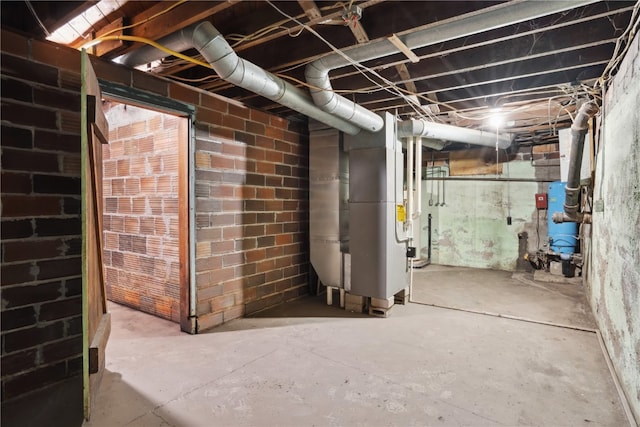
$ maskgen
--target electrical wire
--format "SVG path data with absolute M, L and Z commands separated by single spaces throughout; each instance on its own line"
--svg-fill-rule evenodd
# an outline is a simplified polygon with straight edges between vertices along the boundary
M 330 90 L 335 93 L 365 94 L 386 91 L 403 99 L 412 110 L 421 117 L 425 116 L 438 121 L 444 121 L 427 108 L 408 96 L 413 96 L 429 103 L 442 106 L 450 110 L 456 117 L 468 120 L 484 120 L 488 116 L 474 117 L 466 115 L 447 103 L 431 99 L 426 96 L 400 87 L 391 81 L 382 76 L 374 70 L 353 60 L 325 39 L 312 28 L 286 13 L 267 0 L 267 3 L 287 19 L 248 35 L 233 34 L 226 37 L 232 40 L 236 40 L 234 47 L 244 42 L 257 39 L 278 29 L 286 29 L 292 37 L 298 37 L 305 28 L 355 67 L 358 72 L 375 85 L 375 88 L 368 88 L 360 90 Z M 174 51 L 148 39 L 132 36 L 109 36 L 115 32 L 132 28 L 150 21 L 173 9 L 187 0 L 180 0 L 169 7 L 140 22 L 114 29 L 83 46 L 88 47 L 105 40 L 124 40 L 145 43 L 155 47 L 177 58 L 173 60 L 165 60 L 157 68 L 161 69 L 187 63 L 191 63 L 211 69 L 211 65 L 201 60 L 202 56 L 190 57 Z M 623 34 L 617 40 L 614 55 L 600 78 L 592 88 L 582 84 L 580 94 L 599 99 L 598 86 L 606 83 L 611 77 L 613 71 L 627 51 L 629 43 L 620 52 L 620 47 L 636 33 L 638 24 L 637 18 L 640 0 L 634 8 L 630 22 Z M 578 90 L 571 95 L 566 94 L 554 96 L 548 99 L 548 123 L 554 136 L 557 123 L 563 109 L 573 121 L 572 113 L 567 109 L 577 97 Z M 284 74 L 284 73 L 305 65 L 312 61 L 307 61 L 282 70 L 275 74 L 309 88 L 319 90 L 327 90 L 322 88 L 315 87 L 303 81 Z M 553 123 L 551 119 L 551 100 L 563 97 L 571 97 L 569 104 L 564 105 L 560 104 Z M 172 75 L 165 76 L 178 80 L 196 83 L 216 79 L 218 76 L 208 76 L 198 79 L 189 79 Z M 523 94 L 511 94 L 500 96 L 499 101 L 513 96 L 521 96 L 543 92 L 556 93 L 563 88 L 546 91 L 539 91 Z M 291 33 L 292 28 L 282 26 L 288 22 L 295 22 L 300 28 L 295 35 Z M 326 6 L 320 9 L 326 10 L 338 7 L 344 7 L 344 3 L 338 2 L 330 6 Z M 533 103 L 508 111 L 512 113 L 525 110 L 531 107 Z M 47 31 L 36 15 L 28 0 L 26 2 L 30 9 L 45 31 Z M 382 84 L 369 77 L 366 72 L 381 80 Z
M 199 83 L 204 82 L 208 80 L 220 80 L 219 76 L 215 75 L 208 75 L 204 77 L 200 78 L 186 78 L 175 75 L 167 74 L 160 74 L 162 73 L 158 74 L 168 78 L 173 79 L 184 82 L 193 83 Z
M 292 33 L 292 29 L 284 26 L 278 25 L 272 25 L 274 26 L 267 27 L 257 32 L 250 35 L 246 35 L 232 34 L 225 36 L 225 39 L 236 41 L 231 47 L 236 47 L 247 41 L 252 41 L 260 38 L 266 36 L 266 35 L 279 29 L 287 30 L 288 35 L 294 38 L 299 36 L 303 32 L 304 28 L 300 28 L 296 33 Z
M 364 77 L 375 85 L 382 88 L 386 91 L 405 100 L 410 107 L 418 114 L 433 117 L 433 113 L 429 110 L 420 105 L 416 106 L 416 102 L 407 96 L 405 94 L 406 90 L 402 90 L 392 82 L 382 76 L 374 70 L 359 63 L 353 60 L 347 55 L 324 38 L 312 28 L 296 19 L 280 9 L 269 0 L 265 1 L 284 16 L 290 19 L 303 27 L 312 34 L 321 40 L 337 54 L 344 58 L 348 63 L 355 67 Z M 367 75 L 365 71 L 378 78 L 389 86 L 383 86 Z M 413 95 L 418 96 L 417 94 L 411 93 Z
M 139 22 L 129 25 L 120 27 L 113 29 L 102 35 L 98 38 L 109 36 L 116 32 L 134 28 L 138 26 L 146 23 L 172 10 L 178 6 L 186 2 L 188 0 L 179 0 L 167 8 Z
M 637 31 L 640 21 L 638 17 L 640 10 L 640 0 L 636 2 L 636 3 L 633 9 L 631 18 L 627 27 L 621 36 L 617 39 L 612 58 L 605 68 L 601 76 L 594 85 L 595 90 L 596 88 L 604 86 L 611 79 L 616 67 L 622 60 L 626 54 L 630 46 L 630 42 L 634 37 Z M 624 48 L 620 53 L 620 48 L 622 45 L 624 41 Z
M 33 6 L 29 0 L 25 0 L 25 4 L 32 14 L 41 28 L 42 28 L 47 38 L 51 35 L 51 34 L 46 27 L 37 14 Z
M 244 42 L 256 40 L 278 29 L 286 29 L 290 37 L 296 37 L 300 35 L 305 28 L 302 24 L 298 24 L 299 28 L 295 34 L 291 32 L 296 28 L 285 27 L 284 24 L 290 23 L 294 19 L 304 18 L 305 14 L 300 14 L 294 18 L 288 17 L 288 18 L 277 22 L 267 27 L 258 30 L 250 34 L 240 34 L 234 33 L 226 35 L 225 39 L 237 42 L 231 45 L 235 48 L 239 46 Z M 320 7 L 319 10 L 324 11 L 340 8 L 344 8 L 344 3 L 340 2 L 337 2 L 332 5 Z
M 299 84 L 300 85 L 311 89 L 318 90 L 329 91 L 327 90 L 310 84 L 297 78 L 278 72 L 273 74 L 281 78 L 289 80 Z M 333 89 L 329 92 L 340 94 L 340 93 L 353 94 L 368 94 L 383 91 L 383 88 L 378 88 L 373 90 L 355 90 L 351 89 L 345 90 Z
M 135 36 L 127 36 L 122 35 L 118 36 L 101 36 L 82 46 L 82 48 L 86 48 L 91 47 L 101 42 L 109 40 L 118 40 L 138 42 L 150 45 L 170 55 L 175 56 L 184 60 L 207 68 L 212 69 L 211 65 L 207 63 L 188 56 L 168 48 L 152 40 L 146 38 Z

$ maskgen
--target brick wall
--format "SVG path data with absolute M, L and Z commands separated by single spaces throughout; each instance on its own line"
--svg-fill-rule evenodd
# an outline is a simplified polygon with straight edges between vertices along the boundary
M 178 235 L 178 143 L 187 144 L 186 140 L 178 141 L 178 120 L 186 120 L 177 117 L 129 105 L 110 103 L 106 113 L 110 126 L 109 143 L 103 147 L 104 231 L 104 247 L 107 293 L 110 300 L 177 322 L 180 320 L 180 289 Z
M 201 107 L 197 110 L 196 151 L 196 260 L 198 329 L 206 329 L 238 317 L 299 297 L 307 292 L 308 246 L 308 156 L 306 132 L 283 119 L 202 94 Z
M 307 290 L 306 278 L 308 265 L 308 166 L 306 126 L 251 109 L 209 93 L 95 58 L 91 60 L 99 78 L 161 96 L 165 96 L 195 107 L 196 151 L 195 157 L 196 217 L 196 246 L 197 330 L 203 330 L 240 316 L 260 310 L 303 295 Z M 5 55 L 24 58 L 42 65 L 24 67 L 16 71 L 27 82 L 31 81 L 31 68 L 39 70 L 46 82 L 53 78 L 52 86 L 78 90 L 79 51 L 46 42 L 26 39 L 9 31 L 2 31 L 1 44 Z M 43 101 L 55 116 L 55 125 L 64 133 L 77 133 L 79 128 L 78 112 L 65 110 L 67 102 L 63 96 L 50 96 Z M 51 119 L 49 114 L 25 115 L 15 108 L 6 117 L 24 116 L 38 123 Z M 70 167 L 66 162 L 59 167 Z
M 6 38 L 3 32 L 2 39 L 1 75 L 2 85 L 1 137 L 2 145 L 1 163 L 2 171 L 1 183 L 2 215 L 1 231 L 2 363 L 2 397 L 3 403 L 29 392 L 80 374 L 82 366 L 80 174 L 79 79 L 59 69 L 5 53 L 5 45 L 15 42 L 14 49 L 24 45 L 22 41 Z

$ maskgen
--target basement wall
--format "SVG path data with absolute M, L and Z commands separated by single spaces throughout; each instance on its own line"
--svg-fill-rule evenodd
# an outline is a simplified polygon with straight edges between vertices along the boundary
M 179 253 L 178 144 L 187 144 L 187 139 L 179 140 L 178 121 L 186 119 L 130 105 L 109 102 L 105 112 L 110 127 L 109 144 L 103 145 L 103 190 L 105 211 L 103 215 L 104 241 L 104 258 L 107 296 L 109 300 L 176 322 L 180 321 L 180 258 Z
M 29 418 L 40 417 L 41 425 L 62 425 L 66 422 L 82 420 L 82 379 L 81 257 L 82 237 L 81 223 L 80 120 L 79 77 L 56 67 L 30 60 L 27 40 L 2 31 L 2 51 L 0 72 L 2 81 L 1 142 L 2 259 L 1 276 L 2 317 L 1 321 L 2 425 L 29 425 Z M 17 424 L 13 407 L 6 406 L 6 402 L 16 402 L 23 395 L 41 404 L 36 411 L 28 406 L 24 409 L 33 415 Z M 69 413 L 49 423 L 50 408 L 66 405 Z M 32 392 L 42 390 L 37 400 Z
M 307 293 L 308 253 L 308 137 L 306 127 L 241 105 L 201 93 L 202 103 L 209 108 L 198 108 L 195 136 L 196 140 L 195 174 L 196 178 L 196 250 L 197 326 L 198 331 L 210 328 L 228 321 L 299 297 Z
M 4 403 L 21 398 L 33 405 L 38 401 L 27 395 L 69 377 L 79 378 L 81 368 L 80 239 L 79 130 L 80 53 L 75 50 L 2 30 L 0 41 L 2 53 L 2 266 L 2 380 L 3 422 L 8 415 Z M 252 109 L 209 93 L 92 57 L 92 62 L 98 78 L 195 106 L 195 172 L 196 244 L 197 332 L 298 297 L 307 293 L 308 240 L 308 165 L 306 124 L 291 123 L 284 119 Z M 52 413 L 75 413 L 64 400 L 48 406 Z M 45 393 L 43 399 L 56 398 L 55 393 Z M 32 245 L 19 250 L 21 244 Z
M 637 34 L 606 95 L 603 123 L 604 129 L 597 156 L 595 176 L 596 182 L 593 199 L 604 203 L 604 210 L 593 212 L 591 247 L 586 282 L 590 302 L 608 351 L 636 418 L 640 423 L 640 112 L 640 66 L 639 43 L 640 39 Z
M 547 181 L 560 180 L 559 154 L 557 144 L 549 144 L 531 148 L 524 148 L 510 159 L 500 159 L 498 176 L 496 174 L 495 151 L 481 148 L 469 150 L 464 156 L 478 161 L 462 172 L 449 153 L 438 153 L 435 162 L 436 169 L 440 167 L 455 174 L 450 180 L 430 180 L 432 166 L 429 160 L 422 191 L 422 209 L 420 243 L 420 257 L 428 259 L 428 215 L 432 214 L 432 263 L 436 264 L 512 271 L 531 268 L 522 258 L 525 252 L 533 253 L 546 242 L 548 210 L 537 210 L 535 206 L 535 193 L 547 193 Z M 501 179 L 525 179 L 531 182 L 496 182 L 490 180 L 497 177 Z M 509 214 L 512 218 L 512 225 L 506 224 Z M 425 154 L 425 159 L 429 159 L 431 155 Z M 465 180 L 454 181 L 459 177 Z

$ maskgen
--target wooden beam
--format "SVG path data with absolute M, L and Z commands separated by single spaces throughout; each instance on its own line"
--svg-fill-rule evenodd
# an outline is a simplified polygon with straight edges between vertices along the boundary
M 390 42 L 412 62 L 415 63 L 419 62 L 419 57 L 394 34 L 387 38 Z
M 281 37 L 289 36 L 290 33 L 298 31 L 304 27 L 299 25 L 277 32 L 272 33 L 259 39 L 246 43 L 244 43 L 234 49 L 237 53 L 247 49 L 261 44 Z M 339 10 L 312 20 L 311 20 L 305 25 L 312 26 L 323 23 L 325 21 L 329 21 L 335 19 L 341 19 L 344 10 Z M 369 0 L 357 5 L 364 10 L 366 8 L 383 2 L 385 0 Z
M 308 18 L 311 20 L 317 19 L 322 17 L 322 14 L 313 0 L 298 0 L 299 4 L 304 11 Z
M 368 35 L 359 20 L 352 20 L 348 25 L 358 43 L 362 44 L 370 41 Z
M 98 373 L 101 367 L 104 368 L 105 364 L 105 351 L 108 339 L 109 339 L 111 328 L 111 313 L 104 313 L 100 320 L 98 327 L 89 348 L 89 373 L 92 374 Z
M 109 125 L 101 106 L 101 100 L 95 95 L 87 95 L 87 119 L 90 125 L 95 126 L 95 134 L 103 145 L 108 143 Z
M 104 41 L 98 44 L 94 47 L 94 54 L 97 56 L 102 56 L 108 53 L 120 51 L 124 48 L 125 42 L 121 40 L 107 40 L 109 41 Z M 124 35 L 124 30 L 120 29 L 124 26 L 124 18 L 119 18 L 95 33 L 96 39 L 107 33 L 115 36 Z

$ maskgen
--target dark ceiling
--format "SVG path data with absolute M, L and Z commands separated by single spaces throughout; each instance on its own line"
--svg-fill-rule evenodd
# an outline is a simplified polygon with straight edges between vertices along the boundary
M 350 66 L 333 71 L 331 75 L 333 87 L 346 97 L 373 111 L 390 111 L 404 118 L 426 116 L 433 120 L 475 128 L 485 128 L 491 110 L 500 106 L 508 131 L 516 134 L 519 144 L 537 144 L 555 141 L 557 128 L 568 127 L 578 99 L 599 96 L 598 86 L 615 72 L 616 59 L 622 54 L 627 43 L 625 31 L 632 21 L 637 24 L 637 14 L 631 18 L 638 1 L 603 1 L 517 24 L 502 26 L 476 34 L 412 50 L 420 61 L 412 62 L 407 55 L 400 53 L 363 63 L 419 101 L 421 107 L 411 106 L 406 99 L 381 88 L 389 85 Z M 245 1 L 143 2 L 118 0 L 123 6 L 105 17 L 71 45 L 77 47 L 109 28 L 134 25 L 123 34 L 156 40 L 195 22 L 208 19 L 225 37 L 240 56 L 299 86 L 304 83 L 304 64 L 332 52 L 326 41 L 340 49 L 401 33 L 444 20 L 455 22 L 465 15 L 505 3 L 482 1 L 390 1 L 378 0 L 342 2 L 312 1 Z M 41 38 L 96 2 L 2 2 L 2 24 Z M 299 115 L 267 99 L 221 81 L 211 70 L 170 56 L 149 71 L 190 84 L 283 116 Z M 140 47 L 140 43 L 112 42 L 99 48 L 98 54 L 111 59 Z M 361 17 L 344 20 L 355 5 L 361 9 Z M 289 15 L 318 32 L 314 34 L 283 14 Z M 197 56 L 197 51 L 184 52 L 190 56 Z M 153 19 L 147 18 L 171 8 Z

